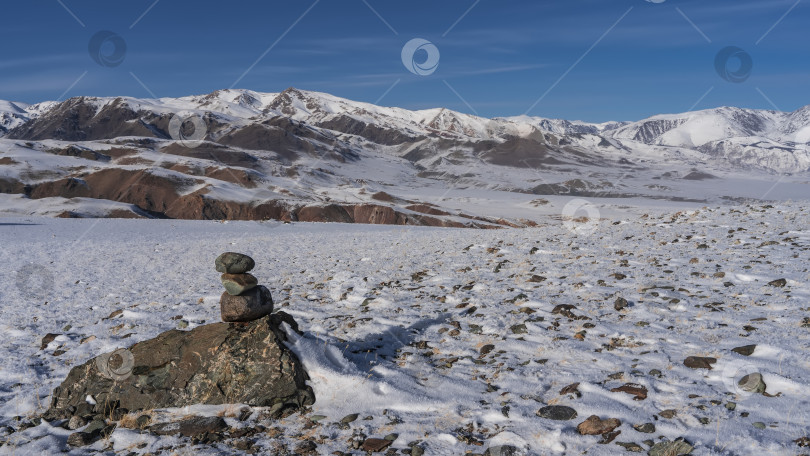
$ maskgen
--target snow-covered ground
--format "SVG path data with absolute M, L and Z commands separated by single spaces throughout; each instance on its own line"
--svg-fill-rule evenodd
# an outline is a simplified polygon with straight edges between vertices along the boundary
M 700 455 L 802 454 L 793 441 L 808 434 L 810 416 L 810 209 L 789 202 L 775 207 L 745 206 L 640 215 L 622 220 L 550 222 L 537 228 L 486 231 L 386 226 L 260 222 L 22 218 L 0 218 L 0 255 L 6 264 L 0 276 L 0 437 L 2 454 L 86 454 L 88 449 L 67 449 L 68 431 L 45 422 L 14 433 L 47 407 L 51 390 L 64 379 L 70 368 L 94 356 L 150 338 L 163 331 L 219 321 L 218 299 L 222 289 L 212 261 L 225 250 L 248 253 L 258 262 L 254 274 L 272 290 L 277 307 L 295 316 L 305 334 L 291 337 L 291 346 L 307 367 L 317 399 L 311 410 L 276 422 L 262 420 L 257 412 L 245 421 L 227 418 L 232 427 L 264 426 L 251 447 L 262 454 L 286 454 L 277 448 L 294 448 L 303 440 L 316 441 L 318 454 L 363 454 L 348 442 L 354 433 L 378 438 L 397 433 L 392 447 L 400 454 L 414 444 L 430 456 L 482 453 L 492 445 L 511 444 L 532 455 L 568 454 L 613 455 L 627 451 L 616 442 L 637 444 L 646 452 L 652 440 L 686 438 Z M 206 445 L 120 428 L 90 448 L 118 454 L 243 454 L 232 440 Z M 615 442 L 599 445 L 600 436 L 580 436 L 575 427 L 592 414 L 622 420 Z M 753 371 L 762 373 L 768 395 L 748 393 L 736 385 L 740 377 Z M 554 421 L 536 415 L 546 405 L 568 405 L 579 415 L 571 421 Z M 689 368 L 682 362 L 691 355 L 717 358 L 712 370 Z M 649 390 L 644 400 L 610 389 L 634 382 Z M 233 414 L 234 406 L 174 410 L 169 413 Z M 733 347 L 757 344 L 749 357 L 730 351 Z M 560 395 L 561 388 L 578 382 L 580 395 Z M 632 426 L 653 422 L 656 431 L 642 434 Z M 50 332 L 59 336 L 40 350 L 41 339 Z M 629 300 L 629 308 L 614 310 L 617 297 Z M 360 417 L 346 426 L 337 422 L 354 412 Z M 784 288 L 767 285 L 775 279 L 787 279 Z

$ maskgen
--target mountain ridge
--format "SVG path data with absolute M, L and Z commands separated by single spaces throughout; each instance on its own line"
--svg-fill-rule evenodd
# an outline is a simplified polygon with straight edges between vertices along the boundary
M 370 104 L 291 87 L 275 94 L 233 88 L 179 98 L 79 97 L 30 105 L 2 101 L 0 144 L 0 193 L 17 196 L 0 213 L 12 210 L 81 215 L 97 214 L 99 205 L 87 199 L 111 201 L 117 213 L 178 218 L 281 218 L 301 220 L 434 224 L 444 226 L 519 225 L 546 204 L 560 211 L 549 199 L 577 196 L 590 198 L 705 203 L 757 199 L 757 191 L 724 185 L 739 180 L 755 180 L 752 190 L 776 174 L 794 175 L 800 181 L 810 168 L 810 106 L 790 113 L 724 108 L 655 116 L 636 122 L 606 122 L 601 124 L 524 116 L 490 119 L 441 108 L 414 111 Z M 481 193 L 476 198 L 444 196 L 456 192 Z M 93 206 L 93 210 L 58 210 Z M 533 202 L 539 194 L 546 203 Z

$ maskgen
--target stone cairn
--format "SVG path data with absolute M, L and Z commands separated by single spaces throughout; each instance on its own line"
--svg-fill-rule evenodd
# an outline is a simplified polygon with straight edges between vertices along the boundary
M 254 260 L 246 255 L 233 252 L 225 252 L 215 259 L 216 270 L 222 273 L 221 281 L 226 290 L 221 296 L 220 302 L 221 308 L 221 317 L 224 322 L 249 322 L 271 314 L 273 309 L 273 303 L 270 291 L 264 286 L 259 285 L 256 277 L 249 273 L 255 266 Z

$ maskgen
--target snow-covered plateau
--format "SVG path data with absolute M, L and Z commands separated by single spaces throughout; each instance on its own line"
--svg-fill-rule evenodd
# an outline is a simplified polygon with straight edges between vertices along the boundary
M 366 437 L 389 438 L 388 454 L 609 455 L 692 449 L 694 455 L 791 455 L 807 453 L 810 408 L 810 210 L 801 203 L 778 203 L 701 207 L 680 211 L 642 207 L 632 214 L 538 222 L 537 228 L 489 230 L 302 222 L 82 219 L 19 216 L 0 219 L 0 254 L 5 265 L 0 275 L 0 454 L 66 454 L 175 455 L 196 454 L 366 454 L 352 444 Z M 84 449 L 67 447 L 68 429 L 35 417 L 49 406 L 50 394 L 75 364 L 176 328 L 188 329 L 218 321 L 219 275 L 213 261 L 223 251 L 244 252 L 256 259 L 258 280 L 271 289 L 278 308 L 294 316 L 304 335 L 291 334 L 288 344 L 307 368 L 317 401 L 308 409 L 279 420 L 269 420 L 260 407 L 202 406 L 151 412 L 156 422 L 194 414 L 224 416 L 230 429 L 212 441 L 154 435 L 123 419 L 112 434 Z M 581 435 L 576 427 L 592 415 L 621 422 L 607 435 Z M 748 392 L 750 374 L 765 383 L 764 392 Z M 573 409 L 577 417 L 565 420 L 550 419 Z

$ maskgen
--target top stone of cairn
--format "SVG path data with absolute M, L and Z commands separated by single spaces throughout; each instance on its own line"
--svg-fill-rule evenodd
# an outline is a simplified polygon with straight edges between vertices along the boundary
M 255 264 L 254 260 L 250 257 L 243 254 L 232 252 L 225 252 L 215 259 L 215 263 L 216 271 L 228 274 L 242 274 L 246 273 L 254 268 Z

